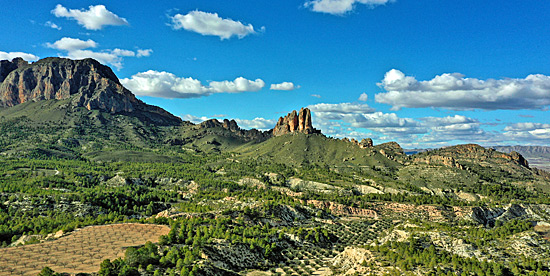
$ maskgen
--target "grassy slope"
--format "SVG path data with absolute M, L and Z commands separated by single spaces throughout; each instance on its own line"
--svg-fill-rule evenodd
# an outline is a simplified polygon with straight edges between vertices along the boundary
M 318 165 L 341 166 L 373 166 L 396 167 L 401 166 L 396 162 L 392 161 L 372 149 L 362 149 L 354 144 L 340 140 L 329 138 L 322 135 L 315 134 L 311 135 L 298 134 L 275 137 L 261 143 L 253 145 L 247 145 L 236 148 L 235 151 L 242 154 L 242 158 L 253 158 L 266 159 L 278 163 L 283 163 L 289 165 L 299 165 L 309 163 L 313 163 Z

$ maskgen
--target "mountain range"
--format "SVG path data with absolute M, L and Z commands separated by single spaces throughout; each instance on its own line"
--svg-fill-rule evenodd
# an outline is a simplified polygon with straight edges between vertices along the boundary
M 375 145 L 370 137 L 361 140 L 329 138 L 313 127 L 310 109 L 293 110 L 279 119 L 273 129 L 266 131 L 241 129 L 234 120 L 207 120 L 198 124 L 184 121 L 161 108 L 144 103 L 123 86 L 111 69 L 92 59 L 76 60 L 49 57 L 30 64 L 20 58 L 0 63 L 0 134 L 0 218 L 5 222 L 0 229 L 0 240 L 5 245 L 30 233 L 41 234 L 66 227 L 63 218 L 78 226 L 134 220 L 170 224 L 173 230 L 160 240 L 160 248 L 141 259 L 133 255 L 152 248 L 150 244 L 137 250 L 128 249 L 122 263 L 144 275 L 163 274 L 189 275 L 191 269 L 198 275 L 241 275 L 253 269 L 272 274 L 303 275 L 332 270 L 336 274 L 403 274 L 418 275 L 475 274 L 472 269 L 487 267 L 494 262 L 495 275 L 510 275 L 514 268 L 521 272 L 546 271 L 550 266 L 547 239 L 550 235 L 550 173 L 532 162 L 549 155 L 547 147 L 483 147 L 472 143 L 436 149 L 407 151 L 395 142 Z M 42 225 L 42 219 L 57 214 L 48 231 L 37 226 L 25 228 L 19 219 Z M 537 251 L 536 257 L 524 257 Z

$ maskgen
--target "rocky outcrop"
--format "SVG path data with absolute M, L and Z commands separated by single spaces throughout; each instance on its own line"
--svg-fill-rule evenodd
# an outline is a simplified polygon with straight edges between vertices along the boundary
M 352 139 L 344 138 L 343 137 L 342 141 L 353 143 L 361 148 L 372 148 L 373 146 L 373 142 L 371 138 L 367 138 L 363 139 L 359 142 L 359 141 L 353 138 Z
M 459 169 L 463 170 L 464 168 L 462 165 L 457 162 L 456 161 L 453 157 L 448 156 L 432 155 L 427 155 L 429 156 L 418 157 L 413 160 L 413 162 L 417 164 L 420 163 L 424 163 L 430 165 L 434 164 L 437 165 L 442 165 Z
M 374 272 L 372 268 L 363 264 L 373 264 L 377 263 L 375 258 L 371 251 L 363 248 L 355 247 L 346 247 L 343 252 L 339 253 L 332 261 L 332 267 L 337 270 L 337 275 L 366 275 Z M 378 273 L 383 274 L 382 272 L 386 272 L 384 268 L 377 267 Z
M 378 152 L 387 158 L 394 161 L 400 161 L 400 159 L 406 159 L 407 157 L 404 152 L 404 151 L 401 147 L 397 142 L 388 142 L 386 143 L 380 144 L 374 147 L 374 148 L 378 150 Z
M 220 127 L 229 130 L 233 132 L 236 132 L 241 130 L 235 120 L 231 120 L 225 119 L 221 122 L 216 119 L 209 119 L 199 124 L 200 127 L 205 128 L 213 128 Z
M 240 129 L 235 120 L 231 120 L 225 119 L 223 121 L 223 127 L 231 131 L 236 131 L 240 130 Z
M 225 119 L 221 122 L 216 119 L 210 119 L 200 123 L 197 127 L 200 129 L 208 131 L 207 132 L 211 132 L 221 136 L 235 136 L 244 139 L 244 141 L 263 141 L 271 137 L 271 131 L 262 131 L 255 129 L 246 130 L 240 128 L 235 120 L 231 120 Z M 225 129 L 226 131 L 221 132 L 217 131 L 216 133 L 215 129 Z
M 510 154 L 510 159 L 522 166 L 529 168 L 529 165 L 527 161 L 522 155 L 515 151 L 512 151 Z
M 322 209 L 326 209 L 330 210 L 331 214 L 338 215 L 353 216 L 373 218 L 378 218 L 378 215 L 376 211 L 369 209 L 358 208 L 345 205 L 333 202 L 327 201 L 312 200 L 308 200 L 304 202 L 309 205 L 311 204 L 316 208 Z
M 308 108 L 302 108 L 299 113 L 294 110 L 284 117 L 280 117 L 273 131 L 273 136 L 279 136 L 292 133 L 302 133 L 307 134 L 320 133 L 320 131 L 312 127 L 311 112 Z
M 445 148 L 439 151 L 440 154 L 453 154 L 461 157 L 462 158 L 470 158 L 475 159 L 479 161 L 483 161 L 489 159 L 500 159 L 504 161 L 512 161 L 517 164 L 526 168 L 530 168 L 529 167 L 528 163 L 522 155 L 515 151 L 513 151 L 509 154 L 501 152 L 496 151 L 491 148 L 485 148 L 479 145 L 475 144 L 467 144 L 463 145 L 459 145 Z
M 0 63 L 0 83 L 4 81 L 8 74 L 17 69 L 24 66 L 28 65 L 28 62 L 25 61 L 21 58 L 15 58 L 11 61 L 7 60 L 1 60 Z
M 476 207 L 472 208 L 471 218 L 475 221 L 486 226 L 493 226 L 496 220 L 499 220 L 504 222 L 513 219 L 519 218 L 523 218 L 528 215 L 528 210 L 524 207 L 520 205 L 512 204 L 504 208 L 498 207 L 491 208 L 487 207 Z
M 130 91 L 123 87 L 116 76 L 110 68 L 93 59 L 74 60 L 62 58 L 45 58 L 29 65 L 21 59 L 15 59 L 10 63 L 3 62 L 1 75 L 6 75 L 0 86 L 0 107 L 11 107 L 25 102 L 58 99 L 56 100 L 71 99 L 70 107 L 83 107 L 89 110 L 100 110 L 112 113 L 134 113 L 150 121 L 161 124 L 175 125 L 182 124 L 180 119 L 158 107 L 148 105 L 137 99 Z
M 365 138 L 367 139 L 363 139 L 359 142 L 359 146 L 362 148 L 368 148 L 373 147 L 373 142 L 371 138 Z

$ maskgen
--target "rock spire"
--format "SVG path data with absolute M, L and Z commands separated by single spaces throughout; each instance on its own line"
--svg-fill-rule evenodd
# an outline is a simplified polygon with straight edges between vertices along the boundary
M 285 134 L 294 133 L 302 133 L 307 134 L 320 133 L 320 131 L 312 127 L 311 112 L 308 108 L 301 108 L 299 113 L 294 110 L 284 117 L 280 117 L 273 131 L 273 136 L 280 136 Z

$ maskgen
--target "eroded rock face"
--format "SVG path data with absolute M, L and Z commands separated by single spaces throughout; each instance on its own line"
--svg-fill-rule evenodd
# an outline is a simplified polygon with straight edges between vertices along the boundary
M 527 161 L 522 155 L 515 151 L 512 151 L 510 154 L 511 159 L 517 163 L 525 167 L 529 168 L 529 165 Z
M 132 112 L 140 104 L 133 94 L 122 86 L 110 68 L 101 64 L 93 59 L 75 60 L 56 58 L 46 58 L 30 65 L 17 68 L 8 74 L 0 86 L 0 106 L 8 107 L 29 101 L 56 99 L 65 99 L 77 94 L 73 102 L 78 106 L 86 107 L 88 109 L 100 109 L 114 113 L 121 112 Z
M 490 208 L 488 207 L 476 207 L 472 208 L 471 218 L 475 221 L 486 226 L 493 226 L 496 220 L 499 220 L 504 222 L 512 219 L 524 217 L 528 215 L 528 209 L 521 205 L 512 204 L 503 208 L 499 207 Z
M 456 161 L 453 157 L 447 156 L 434 155 L 431 155 L 423 157 L 418 157 L 413 160 L 414 163 L 425 163 L 429 165 L 432 164 L 442 165 L 450 167 L 452 167 L 463 170 L 464 168 L 463 166 Z
M 284 117 L 280 117 L 273 131 L 273 136 L 279 136 L 291 133 L 302 133 L 307 134 L 320 133 L 320 131 L 312 127 L 311 112 L 308 108 L 301 108 L 300 112 L 298 113 L 294 110 Z
M 8 74 L 17 69 L 29 64 L 21 58 L 15 58 L 11 61 L 7 60 L 1 60 L 0 63 L 0 83 L 4 81 Z

